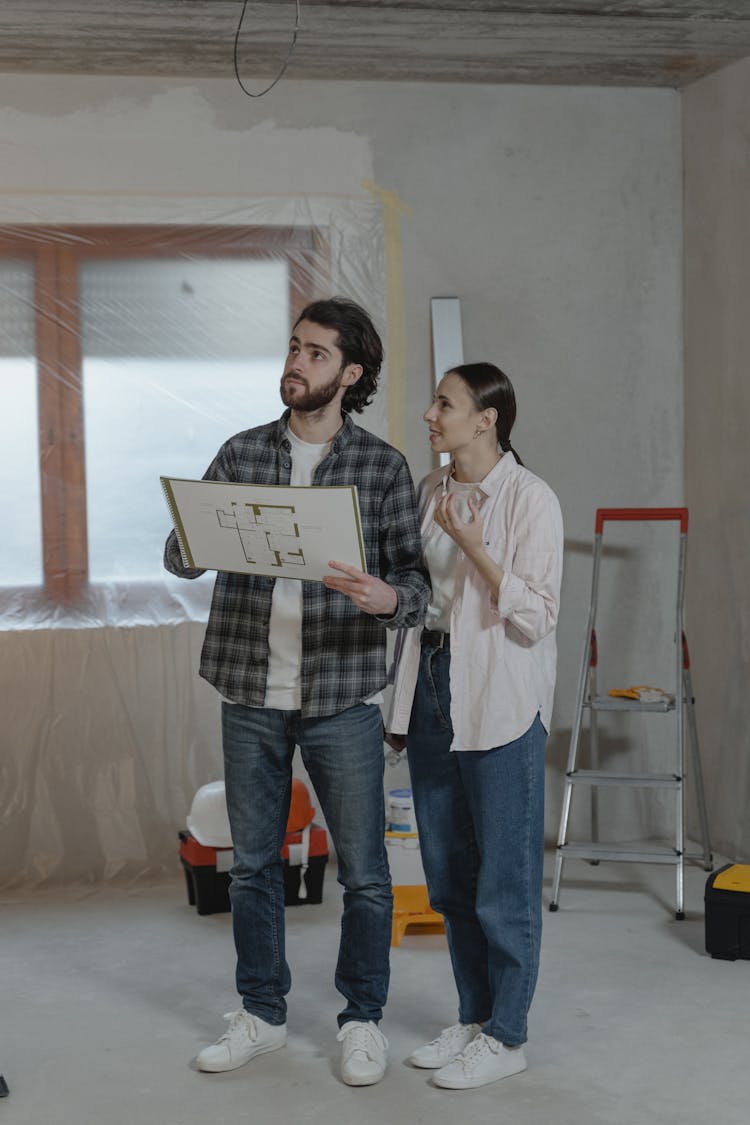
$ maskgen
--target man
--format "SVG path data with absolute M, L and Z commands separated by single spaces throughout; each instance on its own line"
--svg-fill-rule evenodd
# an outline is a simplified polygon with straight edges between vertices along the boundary
M 349 300 L 335 298 L 309 304 L 295 323 L 279 392 L 287 409 L 280 420 L 238 434 L 221 446 L 204 479 L 287 485 L 357 485 L 368 573 L 333 561 L 338 576 L 315 582 L 218 572 L 199 671 L 222 695 L 222 729 L 227 800 L 234 850 L 230 892 L 242 1008 L 231 1016 L 227 1033 L 197 1056 L 198 1068 L 207 1071 L 227 1071 L 286 1043 L 286 998 L 291 982 L 284 950 L 284 890 L 280 854 L 288 815 L 293 751 L 298 744 L 337 852 L 344 904 L 335 984 L 347 1002 L 338 1017 L 342 1078 L 349 1085 L 370 1085 L 384 1076 L 387 1041 L 378 1027 L 388 988 L 392 897 L 384 840 L 383 727 L 379 704 L 385 680 L 385 629 L 420 623 L 428 605 L 429 587 L 421 556 L 420 533 L 412 479 L 402 454 L 352 422 L 349 411 L 361 412 L 375 392 L 383 355 L 380 339 L 365 311 Z M 183 567 L 174 531 L 165 544 L 165 567 L 174 574 L 192 579 L 204 572 Z

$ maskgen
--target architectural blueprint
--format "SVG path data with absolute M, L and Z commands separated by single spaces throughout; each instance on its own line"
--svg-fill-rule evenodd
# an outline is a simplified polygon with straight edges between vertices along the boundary
M 335 573 L 328 565 L 332 559 L 366 570 L 356 487 L 328 487 L 268 486 L 163 477 L 162 487 L 174 524 L 184 564 L 193 569 L 212 569 L 292 578 L 321 580 L 324 574 Z

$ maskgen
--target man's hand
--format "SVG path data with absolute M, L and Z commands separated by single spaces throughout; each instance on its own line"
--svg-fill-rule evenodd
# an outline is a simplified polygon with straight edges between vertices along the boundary
M 393 616 L 398 606 L 398 597 L 395 590 L 381 579 L 346 564 L 330 560 L 329 566 L 342 573 L 342 577 L 325 575 L 323 581 L 327 588 L 338 591 L 346 595 L 358 609 L 368 614 L 380 616 Z

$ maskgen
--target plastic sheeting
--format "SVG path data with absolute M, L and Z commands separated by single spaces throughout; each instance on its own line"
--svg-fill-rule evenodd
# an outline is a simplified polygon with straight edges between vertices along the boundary
M 368 308 L 386 343 L 383 214 L 380 201 L 364 199 L 261 200 L 239 213 L 209 215 L 198 225 L 120 225 L 109 227 L 0 227 L 0 369 L 5 407 L 0 425 L 0 455 L 6 522 L 0 553 L 0 672 L 4 699 L 0 762 L 0 885 L 155 876 L 177 868 L 177 837 L 198 786 L 221 776 L 217 697 L 196 673 L 212 578 L 185 583 L 163 572 L 160 559 L 170 523 L 158 475 L 200 476 L 226 436 L 281 414 L 278 386 L 292 321 L 309 299 L 343 293 Z M 358 422 L 387 437 L 386 369 L 377 397 Z

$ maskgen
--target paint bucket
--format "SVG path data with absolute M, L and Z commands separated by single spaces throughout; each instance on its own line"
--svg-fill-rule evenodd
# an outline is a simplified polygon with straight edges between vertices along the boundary
M 417 831 L 412 794 L 411 788 L 397 788 L 389 791 L 387 801 L 387 811 L 388 831 L 393 832 L 416 833 Z

